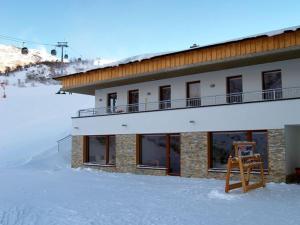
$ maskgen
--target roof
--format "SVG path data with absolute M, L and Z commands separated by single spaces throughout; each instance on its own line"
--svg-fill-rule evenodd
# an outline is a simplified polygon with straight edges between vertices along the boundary
M 62 77 L 72 76 L 78 74 L 86 73 L 87 72 L 99 70 L 107 68 L 117 67 L 121 65 L 129 64 L 135 62 L 140 62 L 142 61 L 169 55 L 171 55 L 184 52 L 194 51 L 194 50 L 206 48 L 225 44 L 233 43 L 245 40 L 248 40 L 261 37 L 270 37 L 293 31 L 300 30 L 300 24 L 299 26 L 295 26 L 267 32 L 243 37 L 229 40 L 221 42 L 189 48 L 177 51 L 168 52 L 154 53 L 143 54 L 130 57 L 111 63 L 102 65 L 101 66 L 86 70 L 78 73 L 68 74 L 60 76 L 55 77 L 54 79 Z

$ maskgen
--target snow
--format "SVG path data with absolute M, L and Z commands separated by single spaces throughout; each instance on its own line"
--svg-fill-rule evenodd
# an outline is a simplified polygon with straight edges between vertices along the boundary
M 9 77 L 0 76 L 0 81 L 8 81 L 9 85 L 5 87 L 7 98 L 3 98 L 0 91 L 0 153 L 0 168 L 12 167 L 23 164 L 28 161 L 33 157 L 42 152 L 57 146 L 56 141 L 71 133 L 71 116 L 75 115 L 78 109 L 91 107 L 94 103 L 94 98 L 90 96 L 72 94 L 60 95 L 54 94 L 62 87 L 59 85 L 47 85 L 36 82 L 32 83 L 25 83 L 25 72 L 21 71 Z M 20 88 L 17 84 L 20 79 Z
M 29 49 L 29 53 L 27 55 L 21 54 L 21 48 L 16 47 L 11 45 L 6 45 L 0 44 L 0 72 L 4 72 L 6 68 L 7 67 L 11 67 L 9 68 L 14 69 L 18 66 L 23 66 L 27 65 L 31 63 L 43 62 L 48 61 L 52 62 L 57 60 L 57 58 L 48 53 L 46 49 Z
M 59 149 L 56 142 L 70 133 L 71 125 L 70 117 L 77 109 L 91 107 L 94 103 L 94 97 L 79 95 L 54 95 L 61 86 L 57 85 L 47 85 L 36 82 L 33 84 L 24 82 L 25 77 L 24 72 L 20 72 L 11 77 L 0 77 L 0 81 L 7 78 L 10 85 L 6 86 L 7 98 L 0 98 L 0 225 L 140 225 L 152 225 L 156 224 L 165 225 L 230 225 L 234 224 L 253 225 L 298 225 L 300 220 L 300 185 L 276 184 L 270 183 L 263 189 L 258 189 L 244 194 L 239 190 L 232 191 L 228 194 L 224 193 L 225 182 L 220 180 L 187 178 L 166 176 L 162 177 L 156 176 L 137 175 L 124 173 L 109 173 L 88 169 L 70 169 L 71 139 L 67 139 L 62 142 Z M 22 83 L 21 87 L 17 84 L 19 78 Z
M 250 225 L 254 224 L 269 225 L 299 225 L 300 217 L 299 211 L 300 203 L 300 190 L 298 185 L 274 184 L 268 184 L 265 189 L 258 189 L 245 194 L 238 190 L 228 194 L 224 194 L 224 181 L 204 179 L 197 179 L 173 177 L 161 177 L 127 174 L 108 173 L 84 169 L 72 169 L 48 170 L 24 168 L 20 169 L 0 170 L 1 183 L 0 190 L 0 225 L 34 224 L 45 225 L 57 224 L 62 225 L 66 224 L 79 225 L 123 225 L 127 224 L 134 225 L 151 225 L 155 224 L 170 225 L 181 225 L 185 224 L 192 225 L 221 225 L 237 224 Z

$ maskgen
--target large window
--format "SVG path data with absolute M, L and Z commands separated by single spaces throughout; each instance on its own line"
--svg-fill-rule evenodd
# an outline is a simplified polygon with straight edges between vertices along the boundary
M 86 157 L 85 161 L 89 163 L 97 164 L 102 165 L 114 165 L 115 163 L 115 157 L 116 153 L 115 146 L 116 148 L 115 140 L 115 136 L 87 136 L 86 139 Z
M 153 167 L 162 168 L 166 168 L 169 175 L 180 175 L 180 134 L 152 134 L 150 135 L 139 135 L 138 142 L 138 148 L 139 146 L 138 153 L 139 155 L 138 160 L 138 164 L 141 166 Z
M 275 70 L 277 71 L 271 71 L 263 72 L 262 76 L 263 82 L 263 92 L 264 90 L 263 97 L 264 99 L 269 100 L 279 99 L 282 98 L 282 88 L 281 71 L 279 70 Z
M 234 155 L 233 144 L 234 141 L 256 141 L 256 153 L 260 153 L 264 162 L 265 169 L 269 168 L 268 167 L 267 135 L 267 131 L 231 131 L 229 132 L 216 132 L 210 133 L 210 168 L 219 169 L 226 169 L 227 165 L 227 161 L 230 154 Z

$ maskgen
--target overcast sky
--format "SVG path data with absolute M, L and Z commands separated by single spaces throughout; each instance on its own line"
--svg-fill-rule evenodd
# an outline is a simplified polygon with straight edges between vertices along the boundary
M 16 0 L 0 0 L 0 35 L 5 35 L 42 42 L 53 43 L 60 41 L 68 41 L 71 47 L 68 52 L 71 57 L 77 57 L 81 55 L 85 58 L 92 58 L 99 57 L 107 59 L 118 59 L 143 53 L 161 52 L 185 49 L 194 43 L 202 45 L 287 27 L 300 25 L 300 0 L 250 0 L 229 0 L 223 1 L 211 0 L 207 1 L 195 0 L 73 0 L 28 0 L 24 1 Z M 0 39 L 0 43 L 21 45 L 23 44 Z M 39 47 L 32 45 L 27 44 L 31 47 Z

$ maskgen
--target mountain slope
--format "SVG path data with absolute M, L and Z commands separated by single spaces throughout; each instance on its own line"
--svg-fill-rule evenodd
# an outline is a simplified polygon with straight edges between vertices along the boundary
M 21 48 L 9 45 L 4 45 L 0 44 L 0 72 L 5 72 L 6 68 L 10 68 L 11 71 L 19 66 L 23 66 L 36 63 L 48 61 L 48 62 L 52 62 L 57 61 L 57 58 L 48 53 L 45 49 L 37 50 L 39 49 L 29 49 L 29 53 L 26 55 L 21 54 Z

